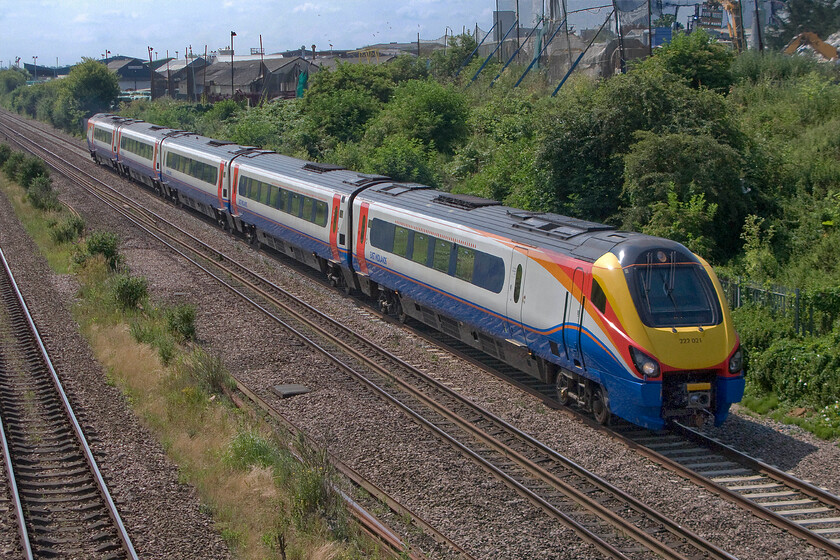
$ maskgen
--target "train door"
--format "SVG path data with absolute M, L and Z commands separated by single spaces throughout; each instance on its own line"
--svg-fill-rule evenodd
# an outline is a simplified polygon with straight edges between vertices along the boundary
M 355 256 L 358 261 L 359 267 L 359 271 L 363 274 L 368 274 L 368 269 L 365 255 L 366 249 L 369 202 L 363 202 L 360 207 L 358 221 L 358 228 L 355 251 Z
M 508 296 L 506 310 L 507 321 L 506 326 L 508 339 L 521 344 L 526 344 L 526 336 L 522 320 L 523 303 L 526 297 L 525 290 L 525 277 L 528 261 L 528 249 L 521 247 L 513 247 L 508 285 Z
M 583 297 L 584 271 L 580 268 L 576 268 L 573 274 L 573 281 L 571 291 L 567 296 L 567 302 L 565 308 L 563 335 L 569 361 L 578 369 L 585 370 L 585 364 L 581 346 L 583 331 L 584 295 Z
M 340 221 L 340 217 L 343 217 L 343 212 L 341 208 L 341 195 L 336 193 L 333 197 L 332 202 L 332 207 L 330 219 L 330 247 L 332 260 L 336 262 L 340 262 L 339 242 Z M 341 235 L 342 239 L 344 236 L 342 233 Z M 344 245 L 343 241 L 340 245 Z
M 111 150 L 113 159 L 114 157 L 118 162 L 119 158 L 119 139 L 121 135 L 121 127 L 118 125 L 114 127 L 112 137 L 112 143 Z

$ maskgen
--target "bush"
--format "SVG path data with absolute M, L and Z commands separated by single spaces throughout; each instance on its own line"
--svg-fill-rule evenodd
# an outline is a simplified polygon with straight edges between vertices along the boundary
M 27 197 L 33 207 L 42 210 L 54 210 L 60 207 L 57 195 L 52 186 L 51 179 L 47 176 L 42 175 L 34 178 L 29 186 L 27 190 Z
M 102 255 L 112 270 L 116 270 L 122 262 L 123 259 L 118 250 L 119 240 L 118 235 L 108 232 L 97 231 L 92 233 L 88 238 L 86 244 L 87 255 Z
M 145 300 L 148 295 L 148 284 L 146 279 L 142 277 L 134 277 L 127 275 L 120 275 L 115 278 L 113 285 L 113 289 L 114 297 L 118 305 L 124 310 L 131 310 L 135 309 Z
M 280 453 L 274 444 L 257 432 L 251 431 L 239 432 L 229 445 L 224 460 L 233 468 L 243 470 L 255 465 L 263 467 L 270 467 L 279 462 Z
M 51 239 L 57 244 L 61 244 L 75 241 L 83 234 L 85 226 L 84 221 L 80 216 L 72 215 L 62 222 L 53 225 L 50 234 Z
M 196 311 L 195 306 L 188 304 L 184 304 L 168 309 L 165 313 L 168 331 L 182 341 L 194 340 L 196 332 L 195 325 L 195 319 Z
M 26 189 L 29 189 L 35 179 L 39 177 L 44 177 L 49 178 L 49 170 L 42 159 L 35 157 L 29 157 L 25 156 L 17 169 L 15 178 L 20 185 Z
M 4 163 L 2 168 L 4 173 L 10 180 L 15 181 L 17 180 L 17 173 L 19 168 L 23 163 L 26 156 L 22 153 L 14 150 L 8 157 Z
M 2 167 L 5 163 L 12 153 L 11 149 L 8 145 L 4 144 L 0 144 L 0 167 Z
M 225 389 L 233 390 L 236 386 L 234 380 L 227 371 L 220 359 L 207 353 L 197 348 L 188 358 L 183 365 L 185 373 L 199 385 L 203 389 L 210 393 L 222 394 Z

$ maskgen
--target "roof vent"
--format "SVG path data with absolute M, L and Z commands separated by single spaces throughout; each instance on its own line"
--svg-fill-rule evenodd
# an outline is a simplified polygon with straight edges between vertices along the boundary
M 339 165 L 324 163 L 308 162 L 303 167 L 304 170 L 311 171 L 317 173 L 323 173 L 332 171 L 343 170 L 347 168 Z
M 497 201 L 471 195 L 461 194 L 441 194 L 432 200 L 432 202 L 449 206 L 461 209 L 470 210 L 492 206 L 498 206 L 502 204 Z
M 512 224 L 514 228 L 540 233 L 565 240 L 584 233 L 614 230 L 615 228 L 611 226 L 555 214 L 521 211 L 507 211 L 511 217 L 520 219 L 522 221 Z
M 427 190 L 432 188 L 432 187 L 424 185 L 412 183 L 391 183 L 374 190 L 374 192 L 379 192 L 393 196 L 397 196 L 409 192 L 420 190 Z
M 226 141 L 214 140 L 208 140 L 207 144 L 214 147 L 219 147 L 228 145 L 237 144 L 234 142 Z
M 380 175 L 358 174 L 358 178 L 354 181 L 344 181 L 345 183 L 359 187 L 370 186 L 381 183 L 386 182 L 391 182 L 394 180 L 389 177 Z

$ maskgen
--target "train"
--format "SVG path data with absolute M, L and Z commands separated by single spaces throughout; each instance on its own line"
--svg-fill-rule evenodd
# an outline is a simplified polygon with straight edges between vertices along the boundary
M 494 200 L 436 190 L 427 185 L 397 181 L 387 176 L 359 173 L 338 165 L 306 161 L 255 147 L 240 145 L 113 114 L 96 114 L 85 122 L 87 143 L 94 161 L 142 184 L 173 203 L 190 208 L 250 243 L 269 248 L 314 268 L 339 290 L 367 294 L 383 312 L 401 319 L 419 321 L 500 360 L 553 387 L 559 404 L 582 408 L 606 425 L 614 416 L 655 431 L 673 421 L 722 424 L 744 392 L 744 358 L 721 285 L 709 263 L 677 242 L 566 216 L 507 207 Z

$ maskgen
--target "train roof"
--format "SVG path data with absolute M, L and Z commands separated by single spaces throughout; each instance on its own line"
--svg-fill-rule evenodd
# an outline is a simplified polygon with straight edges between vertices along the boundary
M 552 213 L 533 212 L 505 206 L 496 201 L 473 196 L 447 193 L 419 185 L 400 183 L 390 183 L 373 186 L 362 194 L 366 200 L 396 206 L 411 211 L 434 215 L 442 219 L 496 235 L 509 238 L 515 242 L 528 246 L 550 249 L 587 262 L 593 262 L 622 243 L 634 238 L 649 237 L 637 233 L 621 231 L 611 226 Z
M 347 196 L 361 187 L 368 187 L 359 195 L 365 200 L 388 205 L 431 216 L 504 237 L 528 246 L 550 249 L 587 262 L 593 262 L 622 243 L 633 241 L 632 245 L 646 246 L 679 245 L 675 242 L 633 232 L 621 231 L 611 226 L 552 213 L 532 212 L 505 206 L 499 202 L 469 195 L 446 193 L 421 184 L 397 182 L 385 176 L 358 173 L 336 165 L 310 162 L 273 153 L 247 155 L 237 161 L 243 163 L 252 157 L 249 163 L 257 169 L 298 180 L 317 183 Z

